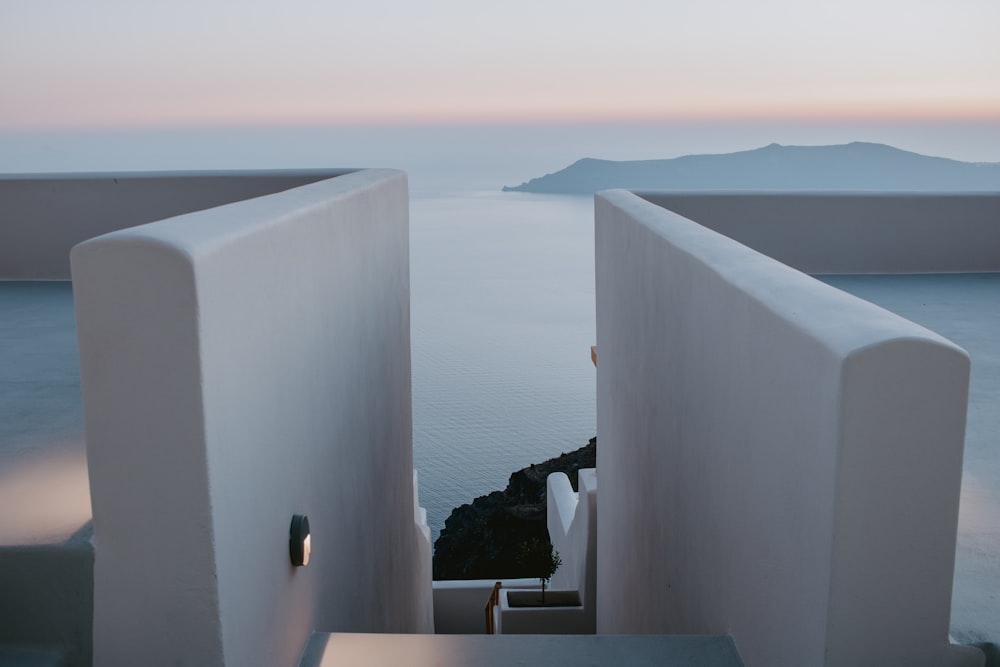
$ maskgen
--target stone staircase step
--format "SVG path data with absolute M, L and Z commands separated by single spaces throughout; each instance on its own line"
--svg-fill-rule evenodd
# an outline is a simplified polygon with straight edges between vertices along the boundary
M 639 635 L 620 636 L 602 635 L 434 635 L 314 633 L 298 667 L 380 667 L 384 665 L 406 665 L 410 667 L 509 667 L 513 665 L 547 667 L 741 667 L 743 663 L 730 636 Z

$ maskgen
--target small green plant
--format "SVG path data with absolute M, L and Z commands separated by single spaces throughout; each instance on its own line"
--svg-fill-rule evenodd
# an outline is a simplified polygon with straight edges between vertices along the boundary
M 545 605 L 545 589 L 552 576 L 562 563 L 560 556 L 554 549 L 550 541 L 536 538 L 532 538 L 525 542 L 521 549 L 518 560 L 530 576 L 537 577 L 541 584 L 541 589 L 542 604 Z

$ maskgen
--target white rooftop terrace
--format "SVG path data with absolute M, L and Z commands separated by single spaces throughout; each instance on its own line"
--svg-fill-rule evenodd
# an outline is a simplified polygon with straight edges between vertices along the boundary
M 19 509 L 0 514 L 0 548 L 87 540 L 91 515 L 71 287 L 68 282 L 0 281 L 0 437 L 0 507 Z M 1000 598 L 997 594 L 1000 567 L 1000 489 L 1000 274 L 996 273 L 969 274 L 837 275 L 820 276 L 821 280 L 899 314 L 950 339 L 968 351 L 972 360 L 952 613 L 952 635 L 959 642 L 999 641 L 996 633 L 1000 623 Z
M 26 439 L 22 438 L 26 433 L 34 431 L 38 424 L 48 422 L 48 418 L 42 414 L 41 419 L 36 415 L 20 422 L 22 427 L 13 428 L 14 438 L 19 444 L 15 447 L 10 448 L 11 461 L 16 461 L 20 463 L 31 460 L 43 452 L 58 452 L 64 449 L 72 451 L 74 438 L 72 427 L 60 426 L 58 420 L 51 421 L 54 428 L 47 431 L 48 435 L 53 437 L 44 437 L 34 440 L 30 437 Z M 788 196 L 776 194 L 770 195 L 771 199 L 763 198 L 757 200 L 757 206 L 747 206 L 747 202 L 739 203 L 739 197 L 727 197 L 715 198 L 711 195 L 702 195 L 691 197 L 687 202 L 689 203 L 693 201 L 700 200 L 701 211 L 689 212 L 692 218 L 712 226 L 712 215 L 713 209 L 717 212 L 729 206 L 736 204 L 735 209 L 731 209 L 728 213 L 732 218 L 734 210 L 738 213 L 755 210 L 758 214 L 762 209 L 767 209 L 767 206 L 761 207 L 760 202 L 770 203 L 775 207 L 779 207 L 785 203 L 803 197 L 814 197 L 818 195 L 804 195 Z M 13 334 L 13 338 L 19 341 L 17 348 L 10 348 L 18 350 L 9 357 L 19 360 L 32 356 L 32 343 L 26 339 L 37 338 L 42 338 L 47 329 L 51 335 L 53 330 L 59 328 L 58 322 L 62 319 L 63 323 L 66 319 L 58 314 L 58 307 L 51 312 L 54 316 L 49 320 L 49 324 L 33 330 L 35 335 L 20 333 Z M 67 522 L 63 526 L 54 531 L 47 537 L 43 537 L 39 534 L 35 535 L 35 545 L 44 545 L 61 542 L 67 539 L 72 542 L 81 538 L 78 532 L 73 530 L 73 526 L 77 519 L 87 519 L 79 516 Z M 4 379 L 3 390 L 12 392 L 24 390 L 45 392 L 45 385 L 33 385 L 34 380 L 29 380 L 24 372 L 16 372 Z M 31 323 L 39 317 L 36 310 L 33 315 L 33 306 L 22 310 L 24 299 L 16 295 L 18 287 L 34 289 L 35 285 L 12 285 L 16 296 L 11 300 L 15 305 L 13 310 L 21 313 L 27 318 L 21 321 Z M 73 391 L 73 372 L 63 374 L 55 374 L 47 376 L 53 387 L 62 387 L 63 395 L 68 397 Z M 992 244 L 980 242 L 976 245 L 974 255 L 994 260 L 999 256 L 996 252 L 995 235 Z M 393 181 L 392 190 L 392 201 L 395 202 L 393 210 L 397 221 L 400 213 L 398 209 L 399 197 L 399 190 L 398 177 L 390 177 L 386 180 Z M 674 210 L 682 208 L 685 203 L 685 197 L 681 195 L 673 195 L 671 203 L 664 205 Z M 918 208 L 927 208 L 928 205 L 933 206 L 937 203 L 934 196 L 923 198 L 917 197 Z M 765 235 L 764 241 L 775 238 L 784 240 L 790 237 L 771 230 L 770 236 Z M 996 221 L 996 198 L 992 198 L 988 208 L 994 222 Z M 828 245 L 823 247 L 823 251 L 818 254 L 821 260 L 825 254 L 836 253 L 838 249 Z M 14 556 L 24 544 L 19 544 L 13 546 L 4 556 Z M 613 356 L 601 356 L 606 362 L 605 368 L 609 368 L 608 363 L 613 368 L 615 361 Z M 21 408 L 28 403 L 15 403 L 15 409 L 11 411 L 16 415 L 22 414 Z M 760 248 L 767 254 L 780 255 L 780 248 L 774 249 Z M 373 206 L 378 209 L 377 200 L 368 199 L 363 206 Z M 880 203 L 877 197 L 869 197 L 869 204 L 874 203 L 877 207 Z M 36 360 L 45 359 L 49 356 L 44 352 L 35 355 Z M 654 484 L 656 480 L 652 478 L 642 480 L 644 485 Z M 18 360 L 11 365 L 15 369 L 19 367 L 24 371 L 24 367 Z M 726 232 L 733 236 L 740 237 L 739 230 Z M 409 506 L 401 499 L 397 499 L 399 507 Z M 834 203 L 848 201 L 848 197 L 840 200 L 833 196 Z M 976 265 L 970 268 L 977 271 L 988 270 Z M 34 521 L 31 526 L 26 526 L 30 531 L 38 527 Z M 55 303 L 61 298 L 65 300 L 66 296 L 65 291 L 61 297 L 55 297 Z M 253 207 L 243 207 L 246 211 L 260 210 Z M 955 266 L 941 269 L 945 271 L 956 270 Z M 986 201 L 981 197 L 974 197 L 969 200 Z M 761 229 L 751 225 L 746 228 L 750 230 Z M 662 595 L 664 591 L 650 591 L 657 595 Z M 74 469 L 78 471 L 82 468 L 77 462 Z M 993 400 L 997 396 L 987 396 L 987 401 Z M 973 368 L 976 364 L 974 352 L 970 350 L 973 354 Z M 874 239 L 872 244 L 878 246 L 878 239 Z M 12 423 L 16 423 L 20 420 L 16 416 Z M 604 344 L 604 340 L 599 338 L 599 345 Z M 60 456 L 54 456 L 51 460 L 58 460 Z M 609 486 L 602 485 L 606 493 Z M 395 251 L 399 249 L 398 244 L 394 244 Z M 22 356 L 23 350 L 27 350 L 26 356 Z M 942 277 L 947 279 L 948 276 L 934 276 L 934 278 Z M 879 628 L 873 628 L 874 633 L 878 632 Z M 753 241 L 747 240 L 750 245 L 754 245 Z M 45 320 L 47 316 L 42 315 L 41 320 Z M 59 339 L 58 335 L 49 340 Z M 65 403 L 63 407 L 69 407 L 69 403 Z M 833 282 L 840 278 L 831 278 Z M 37 446 L 30 444 L 33 442 L 41 446 Z M 65 414 L 72 414 L 71 409 Z M 0 637 L 0 642 L 7 638 Z M 650 296 L 656 297 L 658 295 L 654 293 Z M 900 277 L 901 280 L 906 280 L 906 277 Z M 250 341 L 255 344 L 260 341 Z M 4 335 L 10 331 L 3 331 Z M 52 409 L 51 405 L 45 409 Z M 599 374 L 602 369 L 599 365 Z M 888 201 L 888 196 L 883 200 Z M 859 279 L 864 282 L 864 277 Z M 337 190 L 336 185 L 332 189 Z M 866 242 L 872 239 L 866 238 Z M 40 469 L 44 471 L 44 465 Z M 737 214 L 736 219 L 741 217 Z M 134 240 L 139 237 L 132 237 Z M 857 239 L 852 239 L 856 243 Z M 961 345 L 961 341 L 956 341 Z M 39 352 L 36 347 L 35 352 Z M 40 429 L 45 432 L 45 428 Z M 74 468 L 71 464 L 69 468 Z M 73 539 L 73 535 L 78 536 Z M 852 240 L 848 237 L 848 241 Z M 22 522 L 27 524 L 30 522 Z

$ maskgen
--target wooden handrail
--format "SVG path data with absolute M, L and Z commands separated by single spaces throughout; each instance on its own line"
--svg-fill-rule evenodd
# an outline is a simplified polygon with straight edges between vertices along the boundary
M 496 629 L 494 619 L 493 608 L 499 604 L 499 592 L 502 587 L 502 582 L 498 581 L 494 585 L 485 608 L 486 634 L 496 634 Z

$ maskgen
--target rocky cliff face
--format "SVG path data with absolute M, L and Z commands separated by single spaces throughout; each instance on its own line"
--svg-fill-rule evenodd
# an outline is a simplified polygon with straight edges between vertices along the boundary
M 533 538 L 548 542 L 546 500 L 546 477 L 553 472 L 567 473 L 573 488 L 577 490 L 577 470 L 596 467 L 596 437 L 582 448 L 525 468 L 513 473 L 506 488 L 478 498 L 453 510 L 435 544 L 432 575 L 436 580 L 513 578 L 533 576 L 519 560 L 523 545 Z

